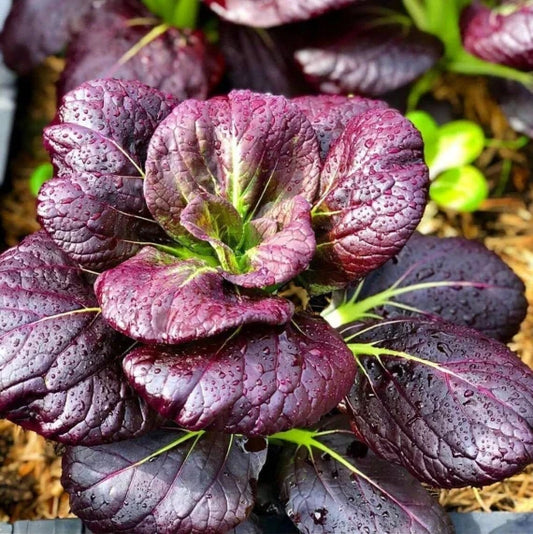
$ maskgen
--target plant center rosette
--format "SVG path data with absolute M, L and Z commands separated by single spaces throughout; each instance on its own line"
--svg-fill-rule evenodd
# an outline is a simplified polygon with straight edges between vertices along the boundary
M 288 515 L 303 532 L 319 524 L 328 532 L 345 532 L 358 523 L 376 531 L 450 532 L 447 518 L 407 471 L 427 482 L 445 486 L 494 481 L 528 464 L 533 444 L 529 423 L 531 373 L 501 342 L 483 337 L 510 338 L 526 312 L 522 284 L 504 264 L 484 249 L 412 235 L 425 207 L 428 183 L 420 135 L 404 117 L 381 102 L 355 97 L 321 96 L 292 99 L 242 90 L 204 101 L 177 99 L 136 82 L 96 79 L 67 94 L 44 138 L 56 175 L 42 186 L 37 203 L 42 230 L 0 256 L 0 415 L 65 445 L 63 483 L 71 495 L 72 508 L 94 532 L 169 533 L 259 532 L 250 518 L 259 477 L 270 449 L 279 465 L 279 484 Z M 497 417 L 512 419 L 511 428 L 484 430 L 482 445 L 465 434 L 450 440 L 450 427 L 479 419 L 478 405 L 484 400 Z M 486 358 L 496 353 L 516 383 L 504 393 L 496 382 L 481 388 L 482 378 L 495 367 Z M 474 408 L 459 422 L 449 418 L 458 408 L 441 397 L 461 387 Z M 360 441 L 396 467 L 376 457 L 356 455 L 349 426 Z M 463 246 L 474 260 L 461 272 L 450 259 Z M 494 469 L 493 444 L 498 441 L 506 461 L 501 469 Z M 405 422 L 419 420 L 429 427 L 429 440 Z M 378 520 L 371 509 L 373 500 L 383 501 L 387 515 Z M 494 309 L 489 321 L 468 303 Z M 340 405 L 345 413 L 341 422 L 327 418 Z M 420 387 L 414 400 L 412 385 L 428 382 L 428 392 Z M 435 443 L 440 443 L 444 456 L 435 460 Z M 468 298 L 450 302 L 460 288 Z M 417 402 L 429 411 L 412 414 Z M 452 421 L 443 431 L 434 420 Z M 338 474 L 325 482 L 324 470 Z M 320 304 L 334 291 L 330 306 Z

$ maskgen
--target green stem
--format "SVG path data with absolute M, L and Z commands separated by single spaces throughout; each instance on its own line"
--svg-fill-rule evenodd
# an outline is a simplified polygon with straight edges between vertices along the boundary
M 168 30 L 169 26 L 166 24 L 161 24 L 156 26 L 141 39 L 136 43 L 127 51 L 123 55 L 118 61 L 117 64 L 119 66 L 123 65 L 137 54 L 141 51 L 140 50 L 162 35 Z
M 440 70 L 436 68 L 432 68 L 423 74 L 412 86 L 409 92 L 407 100 L 407 112 L 412 111 L 416 109 L 420 100 L 425 94 L 429 93 L 435 84 L 435 81 L 440 77 Z
M 426 359 L 415 356 L 405 352 L 375 346 L 376 342 L 371 343 L 350 343 L 347 345 L 356 358 L 361 355 L 374 357 L 381 362 L 381 357 L 386 356 L 394 357 L 409 361 L 415 362 L 424 365 L 442 373 L 459 379 L 464 381 L 464 378 L 450 370 L 436 363 Z
M 172 18 L 168 22 L 177 28 L 196 29 L 197 21 L 200 5 L 199 0 L 180 0 L 174 4 Z
M 330 305 L 321 312 L 321 316 L 334 328 L 338 328 L 348 323 L 360 320 L 366 316 L 370 310 L 377 308 L 384 305 L 403 306 L 402 304 L 398 304 L 390 299 L 410 292 L 440 287 L 460 288 L 461 287 L 477 287 L 481 285 L 474 282 L 456 281 L 429 282 L 410 285 L 402 287 L 396 287 L 402 281 L 401 277 L 393 286 L 381 292 L 360 301 L 356 301 L 358 292 L 349 300 L 337 306 Z
M 485 144 L 486 147 L 501 149 L 519 150 L 524 147 L 528 144 L 530 139 L 526 136 L 521 136 L 517 139 L 513 140 L 491 139 L 486 139 Z
M 197 21 L 200 4 L 199 0 L 142 0 L 148 9 L 163 20 L 168 25 L 183 29 L 183 28 L 192 29 L 196 28 Z
M 131 465 L 131 467 L 137 467 L 178 446 L 185 442 L 190 440 L 194 438 L 195 439 L 192 449 L 205 432 L 203 429 L 198 431 L 187 431 L 184 435 L 165 446 L 159 449 L 153 453 L 146 457 Z
M 291 443 L 300 447 L 305 447 L 312 458 L 312 450 L 315 449 L 327 454 L 350 471 L 360 477 L 379 490 L 383 491 L 373 480 L 353 465 L 341 455 L 314 438 L 319 434 L 313 431 L 301 429 L 292 429 L 287 431 L 274 434 L 268 437 L 269 440 L 278 440 Z
M 529 88 L 533 88 L 533 74 L 528 72 L 523 72 L 507 66 L 485 61 L 474 56 L 462 49 L 454 57 L 447 60 L 445 66 L 448 71 L 470 75 L 485 75 L 503 78 L 519 82 Z
M 410 16 L 413 20 L 416 26 L 422 31 L 429 32 L 429 24 L 427 10 L 422 0 L 403 0 L 404 7 Z

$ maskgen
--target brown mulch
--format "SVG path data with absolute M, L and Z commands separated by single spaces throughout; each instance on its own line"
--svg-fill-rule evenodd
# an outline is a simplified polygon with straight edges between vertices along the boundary
M 511 346 L 527 364 L 533 367 L 533 184 L 529 174 L 533 152 L 530 146 L 517 152 L 507 148 L 488 148 L 477 162 L 490 180 L 491 190 L 500 192 L 497 196 L 486 201 L 481 210 L 473 214 L 445 213 L 430 203 L 420 227 L 422 232 L 446 236 L 458 235 L 480 240 L 502 257 L 525 282 L 530 306 L 528 315 Z M 6 421 L 0 421 L 0 521 L 61 517 L 69 516 L 68 497 L 60 485 L 60 461 L 52 445 L 34 433 L 25 431 Z M 16 133 L 22 141 L 17 146 L 10 167 L 13 189 L 0 199 L 0 216 L 7 244 L 11 246 L 39 227 L 35 219 L 35 201 L 28 189 L 28 179 L 35 166 L 47 160 L 41 145 L 40 129 L 52 118 L 55 107 L 53 83 L 61 69 L 61 63 L 52 58 L 34 74 L 28 107 L 20 121 L 34 125 L 32 129 Z M 439 491 L 439 502 L 447 508 L 462 511 L 486 510 L 533 511 L 533 465 L 523 472 L 500 483 L 482 488 L 469 488 Z M 499 108 L 490 96 L 483 80 L 444 77 L 434 93 L 435 98 L 450 102 L 459 113 L 481 123 L 495 139 L 511 141 L 519 137 L 509 127 Z

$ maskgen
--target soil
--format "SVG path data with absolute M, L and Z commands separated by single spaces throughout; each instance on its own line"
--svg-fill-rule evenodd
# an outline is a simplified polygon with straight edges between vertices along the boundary
M 530 305 L 528 316 L 510 345 L 528 365 L 533 366 L 533 182 L 530 176 L 533 160 L 532 143 L 517 151 L 499 144 L 485 150 L 477 162 L 490 181 L 492 195 L 476 213 L 460 214 L 438 210 L 435 205 L 430 204 L 419 229 L 423 232 L 443 236 L 463 236 L 482 241 L 504 259 L 525 282 Z M 56 105 L 54 83 L 62 67 L 61 61 L 51 57 L 44 65 L 21 83 L 21 105 L 17 114 L 9 167 L 10 190 L 0 195 L 0 215 L 6 246 L 14 246 L 24 236 L 39 228 L 35 218 L 35 200 L 29 190 L 28 180 L 33 168 L 48 159 L 41 144 L 41 129 L 52 119 Z M 62 517 L 69 517 L 68 497 L 60 484 L 60 460 L 52 445 L 32 432 L 26 432 L 6 421 L 0 421 L 0 521 Z M 497 103 L 491 97 L 484 79 L 443 76 L 433 93 L 433 99 L 445 102 L 453 113 L 479 122 L 491 138 L 506 142 L 516 140 L 518 136 L 509 126 Z M 483 488 L 468 488 L 437 492 L 441 504 L 450 510 L 467 511 L 482 510 L 533 511 L 533 465 L 523 472 L 503 482 Z

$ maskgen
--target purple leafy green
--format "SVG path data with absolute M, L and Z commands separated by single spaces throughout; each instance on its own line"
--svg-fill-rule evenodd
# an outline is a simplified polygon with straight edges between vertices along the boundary
M 245 520 L 253 505 L 256 480 L 266 459 L 266 451 L 247 452 L 245 439 L 223 434 L 206 434 L 185 440 L 188 436 L 178 431 L 160 431 L 128 442 L 90 447 L 69 447 L 63 458 L 63 485 L 70 494 L 72 511 L 94 532 L 134 532 L 138 534 L 171 534 L 177 532 L 225 532 Z M 160 450 L 177 441 L 182 441 L 168 450 Z
M 274 0 L 267 2 L 252 0 L 204 0 L 211 8 L 215 12 L 223 18 L 232 22 L 249 26 L 262 27 L 276 26 L 298 20 L 305 20 L 320 15 L 328 10 L 337 9 L 362 0 L 294 0 L 290 2 L 283 0 Z
M 384 532 L 410 534 L 449 534 L 453 531 L 449 519 L 444 512 L 425 490 L 404 470 L 376 457 L 350 435 L 337 433 L 319 438 L 321 442 L 353 466 L 357 472 L 353 472 L 323 451 L 301 447 L 297 450 L 287 450 L 281 462 L 281 494 L 286 503 L 287 514 L 302 532 L 330 534 L 353 532 Z
M 63 176 L 50 180 L 43 185 L 39 193 L 38 215 L 40 222 L 57 243 L 77 262 L 87 268 L 97 270 L 110 267 L 126 258 L 135 254 L 143 242 L 163 242 L 168 240 L 161 228 L 152 218 L 146 207 L 142 194 L 143 180 L 138 176 L 96 175 L 88 173 L 81 173 L 70 176 Z
M 461 30 L 464 48 L 469 52 L 489 62 L 504 64 L 518 69 L 529 70 L 533 69 L 533 5 L 529 2 L 518 2 L 514 0 L 507 0 L 499 7 L 491 9 L 477 2 L 465 8 L 461 17 Z
M 304 273 L 314 291 L 323 292 L 343 285 L 364 276 L 381 265 L 399 251 L 411 235 L 422 215 L 426 201 L 428 178 L 428 172 L 422 158 L 422 143 L 419 133 L 397 112 L 391 109 L 379 109 L 370 105 L 369 109 L 350 119 L 341 134 L 331 146 L 325 160 L 320 179 L 319 199 L 313 210 L 313 223 L 317 240 L 317 251 L 309 270 Z M 319 127 L 328 123 L 320 120 Z
M 60 82 L 60 93 L 65 93 L 87 80 L 98 78 L 114 78 L 138 80 L 150 86 L 171 93 L 178 98 L 205 98 L 221 77 L 223 66 L 220 56 L 199 31 L 183 30 L 171 27 L 156 26 L 153 16 L 145 9 L 140 0 L 108 0 L 103 7 L 93 9 L 83 21 L 83 28 L 72 36 L 67 52 L 66 63 Z
M 287 282 L 308 266 L 314 253 L 315 243 L 310 217 L 311 203 L 317 193 L 320 164 L 317 139 L 313 128 L 298 108 L 285 98 L 242 91 L 233 91 L 226 97 L 217 97 L 206 102 L 188 101 L 178 106 L 156 131 L 149 148 L 145 191 L 148 207 L 156 219 L 175 240 L 187 245 L 191 233 L 195 238 L 209 242 L 215 251 L 225 279 L 245 287 L 261 287 Z
M 296 42 L 300 42 L 300 34 L 293 25 L 274 28 L 269 30 L 237 25 L 221 21 L 219 28 L 220 39 L 219 46 L 224 56 L 226 67 L 226 74 L 233 88 L 240 89 L 249 89 L 255 91 L 292 96 L 309 92 L 308 86 L 305 81 L 294 60 L 293 53 Z
M 72 32 L 78 28 L 85 13 L 91 9 L 92 2 L 85 0 L 16 0 L 5 22 L 0 38 L 0 46 L 5 64 L 10 68 L 20 74 L 26 74 L 49 55 L 60 51 L 66 44 Z
M 403 465 L 420 480 L 439 487 L 454 487 L 489 484 L 522 470 L 533 459 L 533 372 L 504 345 L 473 330 L 441 321 L 409 319 L 396 319 L 363 329 L 350 341 L 359 344 L 351 347 L 359 354 L 360 371 L 348 400 L 348 406 L 358 432 L 375 452 L 391 462 Z
M 444 239 L 415 233 L 396 257 L 367 277 L 358 298 L 360 300 L 388 289 L 393 286 L 399 289 L 418 284 L 429 284 L 429 286 L 391 297 L 390 301 L 410 307 L 406 309 L 388 305 L 381 306 L 377 311 L 387 319 L 402 315 L 429 315 L 438 316 L 450 322 L 470 327 L 499 340 L 507 341 L 517 332 L 526 314 L 527 302 L 524 296 L 524 284 L 502 260 L 479 243 L 460 238 L 450 238 Z
M 142 175 L 148 142 L 158 124 L 171 110 L 176 103 L 175 99 L 139 83 L 114 80 L 99 80 L 84 84 L 64 98 L 54 124 L 45 130 L 45 143 L 51 155 L 58 177 L 45 184 L 41 190 L 38 205 L 38 216 L 44 228 L 62 249 L 83 266 L 92 269 L 99 269 L 111 266 L 134 254 L 142 242 L 165 241 L 164 234 L 147 210 L 143 196 Z
M 151 343 L 181 343 L 217 334 L 223 331 L 253 322 L 272 324 L 285 324 L 291 317 L 294 308 L 289 301 L 278 297 L 268 297 L 259 294 L 239 292 L 233 287 L 226 284 L 216 268 L 208 266 L 196 259 L 183 260 L 151 247 L 145 247 L 137 255 L 100 275 L 95 284 L 95 290 L 105 318 L 114 328 L 134 339 Z
M 347 97 L 338 95 L 322 95 L 318 96 L 303 96 L 295 98 L 292 101 L 305 115 L 311 123 L 317 135 L 320 145 L 321 160 L 325 159 L 333 142 L 339 137 L 346 127 L 349 120 L 360 115 L 369 110 L 375 109 L 376 110 L 385 109 L 388 107 L 385 102 L 356 96 Z
M 178 238 L 184 232 L 179 222 L 180 215 L 187 202 L 204 192 L 223 197 L 229 201 L 243 218 L 259 217 L 268 214 L 280 201 L 300 195 L 309 201 L 313 200 L 317 189 L 320 167 L 316 137 L 312 127 L 297 107 L 282 97 L 252 93 L 248 91 L 233 91 L 226 97 L 216 97 L 205 102 L 187 101 L 178 106 L 157 130 L 150 144 L 145 191 L 148 206 L 155 217 L 171 236 Z
M 295 61 L 310 85 L 319 92 L 334 94 L 346 94 L 353 93 L 377 96 L 407 84 L 431 68 L 438 60 L 443 52 L 439 39 L 419 31 L 413 26 L 407 27 L 401 24 L 382 24 L 378 17 L 369 16 L 364 8 L 341 11 L 315 21 L 307 30 L 308 38 L 294 52 Z
M 177 104 L 177 99 L 138 82 L 104 79 L 87 82 L 65 95 L 54 121 L 44 132 L 45 147 L 49 150 L 57 175 L 85 172 L 92 172 L 98 175 L 107 174 L 140 175 L 145 163 L 147 148 L 155 129 Z
M 60 250 L 43 231 L 28 238 L 20 245 L 4 253 L 0 258 L 0 286 L 2 317 L 0 325 L 0 413 L 24 427 L 36 431 L 49 438 L 66 443 L 90 444 L 132 437 L 152 428 L 159 419 L 133 391 L 124 379 L 118 358 L 131 342 L 114 331 L 102 320 L 93 292 L 76 265 Z
M 353 356 L 337 333 L 322 319 L 298 314 L 293 324 L 282 327 L 250 326 L 229 337 L 221 336 L 200 342 L 162 349 L 158 347 L 146 346 L 135 349 L 124 359 L 124 369 L 130 381 L 136 389 L 158 413 L 186 428 L 193 430 L 206 428 L 249 435 L 266 435 L 297 426 L 309 425 L 334 408 L 351 387 L 355 374 L 355 364 Z

